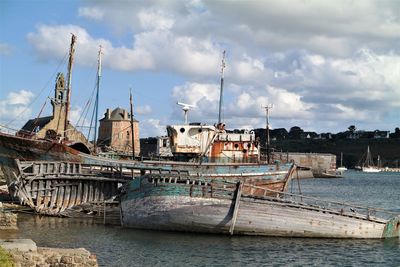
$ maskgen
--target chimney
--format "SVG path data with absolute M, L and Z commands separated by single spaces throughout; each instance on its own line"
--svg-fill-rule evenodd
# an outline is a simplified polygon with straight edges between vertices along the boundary
M 105 115 L 105 119 L 110 119 L 110 109 L 108 108 L 107 107 Z

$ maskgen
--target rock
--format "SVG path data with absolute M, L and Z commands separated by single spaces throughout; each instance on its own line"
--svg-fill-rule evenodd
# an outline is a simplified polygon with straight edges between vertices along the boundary
M 37 247 L 35 242 L 33 240 L 29 239 L 0 239 L 0 246 L 7 250 L 29 251 L 37 251 Z
M 62 256 L 60 260 L 60 262 L 65 264 L 69 264 L 73 262 L 73 258 L 70 256 Z

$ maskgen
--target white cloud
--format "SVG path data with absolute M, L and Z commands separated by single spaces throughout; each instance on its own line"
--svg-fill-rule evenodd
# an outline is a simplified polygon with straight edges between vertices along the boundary
M 140 10 L 137 15 L 140 23 L 141 27 L 146 30 L 167 30 L 171 28 L 173 26 L 174 22 L 173 18 L 171 18 L 166 14 L 160 10 L 151 8 L 152 9 L 148 9 Z
M 242 92 L 237 96 L 233 102 L 229 103 L 226 116 L 241 117 L 265 117 L 265 112 L 264 107 L 268 104 L 273 104 L 273 108 L 272 112 L 274 117 L 279 118 L 304 119 L 310 118 L 312 115 L 310 111 L 313 105 L 302 101 L 300 95 L 293 93 L 281 88 L 277 88 L 270 86 L 266 86 L 266 88 L 260 89 L 248 88 L 244 88 Z
M 84 17 L 98 21 L 100 21 L 103 19 L 104 13 L 101 9 L 93 7 L 82 7 L 78 9 L 78 16 L 80 17 Z
M 161 123 L 161 121 L 157 119 L 147 119 L 140 122 L 140 136 L 141 138 L 146 137 L 150 137 L 161 136 L 166 135 L 166 125 Z
M 8 93 L 6 99 L 2 100 L 0 98 L 0 120 L 2 125 L 10 123 L 8 127 L 18 130 L 19 126 L 27 121 L 30 117 L 32 113 L 31 107 L 29 106 L 34 96 L 32 92 L 25 90 L 21 90 L 16 92 L 13 91 Z
M 21 90 L 17 92 L 10 92 L 7 97 L 7 100 L 6 100 L 9 105 L 28 105 L 31 101 L 34 95 L 32 92 L 24 90 Z
M 137 113 L 135 114 L 142 115 L 147 115 L 152 113 L 152 110 L 150 106 L 149 105 L 145 105 L 143 106 L 137 106 L 135 109 L 136 112 L 133 114 Z

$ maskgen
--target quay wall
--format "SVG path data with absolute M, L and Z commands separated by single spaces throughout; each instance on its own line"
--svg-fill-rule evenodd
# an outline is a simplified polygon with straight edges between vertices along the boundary
M 286 152 L 288 153 L 280 152 L 273 152 L 271 155 L 273 161 L 278 160 L 284 162 L 289 161 L 287 162 L 293 161 L 297 165 L 301 167 L 308 168 L 310 169 L 314 177 L 318 177 L 322 174 L 328 174 L 335 175 L 336 171 L 336 156 L 333 154 L 312 153 L 308 153 Z
M 318 140 L 314 139 L 296 140 L 289 139 L 287 140 L 271 140 L 271 147 L 276 151 L 283 151 L 281 152 L 294 151 L 304 153 L 330 153 L 336 155 L 336 165 L 340 167 L 341 152 L 343 155 L 343 166 L 350 168 L 354 168 L 354 166 L 358 165 L 360 160 L 367 151 L 367 146 L 370 146 L 370 148 L 374 162 L 376 163 L 378 155 L 380 156 L 381 166 L 383 167 L 396 168 L 400 168 L 400 138 L 396 139 L 336 139 Z

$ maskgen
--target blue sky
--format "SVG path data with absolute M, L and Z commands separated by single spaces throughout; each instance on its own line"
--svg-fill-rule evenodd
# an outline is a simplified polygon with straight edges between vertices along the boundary
M 98 46 L 104 47 L 103 72 L 100 89 L 100 119 L 106 108 L 124 107 L 129 110 L 129 88 L 133 89 L 136 118 L 140 121 L 141 137 L 165 134 L 164 125 L 183 122 L 183 114 L 176 102 L 183 102 L 197 106 L 189 112 L 189 120 L 214 124 L 218 117 L 219 77 L 222 51 L 227 50 L 223 118 L 229 128 L 265 128 L 264 105 L 272 102 L 271 120 L 272 128 L 298 126 L 306 130 L 325 132 L 344 131 L 351 123 L 364 130 L 393 130 L 400 125 L 400 2 L 396 1 L 260 1 L 210 1 L 206 0 L 176 1 L 14 1 L 2 0 L 0 7 L 0 124 L 19 129 L 27 119 L 36 117 L 48 95 L 52 96 L 56 71 L 66 72 L 66 64 L 57 69 L 69 47 L 70 33 L 77 34 L 76 61 L 73 69 L 71 122 L 76 123 L 94 87 L 95 81 Z M 48 102 L 42 116 L 51 114 Z

